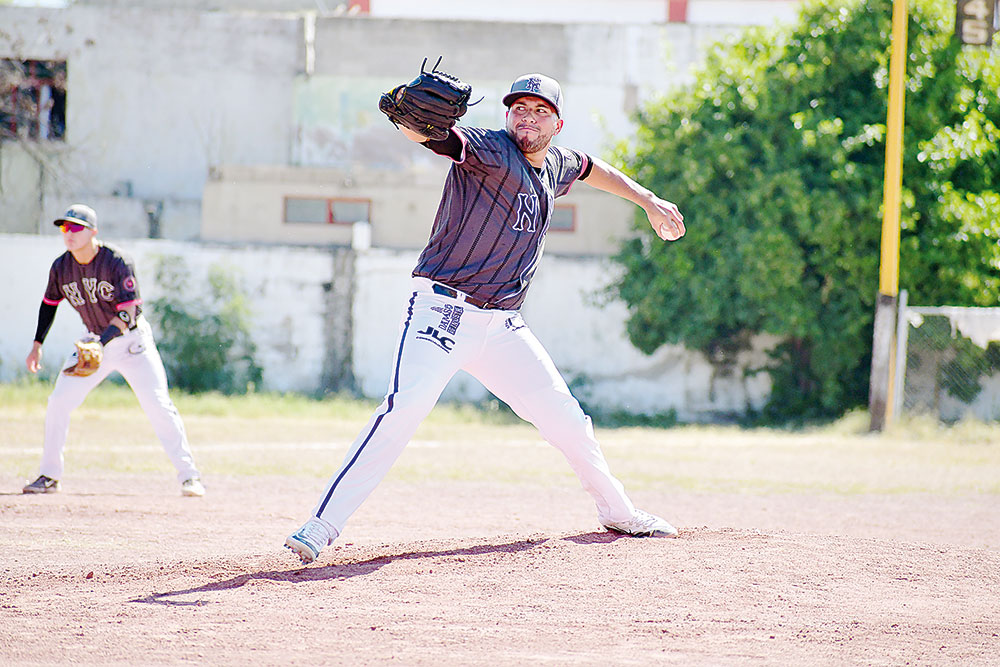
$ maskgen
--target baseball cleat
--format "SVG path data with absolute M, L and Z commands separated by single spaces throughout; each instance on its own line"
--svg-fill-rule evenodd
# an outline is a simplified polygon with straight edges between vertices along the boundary
M 40 475 L 35 481 L 23 486 L 22 493 L 29 494 L 55 493 L 60 491 L 60 484 L 58 480 L 52 479 L 44 475 Z
M 308 564 L 316 560 L 321 550 L 330 544 L 336 536 L 336 531 L 332 530 L 328 523 L 316 517 L 310 519 L 294 533 L 285 540 L 285 547 L 290 549 L 298 555 L 303 564 Z
M 205 495 L 205 488 L 198 478 L 191 478 L 183 482 L 181 486 L 181 492 L 183 496 L 192 497 L 201 497 Z
M 678 533 L 677 529 L 663 519 L 650 513 L 637 509 L 629 520 L 622 522 L 602 521 L 606 529 L 627 535 L 639 537 L 676 537 Z

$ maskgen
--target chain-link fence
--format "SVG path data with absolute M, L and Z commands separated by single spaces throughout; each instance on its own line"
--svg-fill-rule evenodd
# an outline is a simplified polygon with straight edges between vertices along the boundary
M 903 299 L 900 305 L 900 324 L 897 337 L 897 361 L 901 371 L 897 385 L 899 414 L 930 414 L 945 422 L 953 422 L 970 416 L 985 421 L 1000 421 L 1000 308 L 924 307 L 908 307 Z

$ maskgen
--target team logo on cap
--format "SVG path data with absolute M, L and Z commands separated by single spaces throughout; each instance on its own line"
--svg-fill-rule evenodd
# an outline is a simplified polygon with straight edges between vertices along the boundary
M 541 92 L 541 80 L 537 77 L 531 77 L 526 80 L 524 84 L 524 88 L 526 91 L 537 92 Z

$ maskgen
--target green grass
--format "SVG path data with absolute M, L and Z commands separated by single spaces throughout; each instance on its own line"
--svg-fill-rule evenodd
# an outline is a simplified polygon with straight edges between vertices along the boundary
M 850 495 L 872 493 L 1000 494 L 1000 425 L 968 422 L 948 427 L 926 420 L 900 420 L 882 434 L 869 434 L 867 414 L 857 411 L 827 426 L 796 430 L 697 425 L 657 428 L 646 426 L 602 428 L 599 422 L 596 431 L 613 470 L 632 490 L 674 488 L 710 493 L 833 493 Z M 319 399 L 290 394 L 258 394 L 240 396 L 173 394 L 200 466 L 207 475 L 292 475 L 324 478 L 331 475 L 378 402 L 338 396 Z M 433 410 L 389 474 L 397 479 L 417 481 L 431 479 L 578 485 L 558 451 L 542 442 L 536 431 L 496 405 L 468 406 L 441 404 Z M 129 387 L 106 383 L 95 390 L 73 416 L 66 452 L 67 471 L 171 472 L 150 425 Z M 0 385 L 0 450 L 7 472 L 26 478 L 34 474 L 38 464 L 45 407 L 50 385 L 39 380 Z

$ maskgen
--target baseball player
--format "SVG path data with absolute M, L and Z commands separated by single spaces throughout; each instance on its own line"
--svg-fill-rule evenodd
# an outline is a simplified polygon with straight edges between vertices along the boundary
M 177 472 L 183 496 L 203 496 L 205 491 L 192 455 L 180 415 L 169 397 L 166 375 L 148 323 L 143 316 L 133 263 L 116 248 L 97 240 L 97 215 L 93 209 L 83 204 L 73 204 L 54 224 L 60 227 L 67 252 L 56 259 L 51 266 L 48 283 L 39 311 L 37 328 L 32 349 L 26 360 L 27 370 L 36 374 L 41 364 L 43 343 L 53 321 L 59 303 L 65 299 L 76 309 L 89 333 L 66 362 L 49 398 L 45 421 L 44 444 L 39 478 L 23 487 L 23 493 L 51 493 L 59 491 L 64 464 L 63 454 L 71 413 L 95 387 L 113 372 L 118 371 L 131 386 Z
M 454 374 L 461 369 L 467 371 L 523 419 L 533 423 L 548 442 L 561 451 L 596 505 L 598 520 L 607 529 L 634 536 L 675 537 L 678 531 L 662 518 L 636 508 L 610 470 L 595 436 L 590 418 L 583 412 L 548 355 L 519 313 L 541 254 L 555 198 L 566 194 L 577 180 L 640 205 L 660 239 L 677 240 L 685 233 L 682 215 L 673 203 L 663 200 L 611 166 L 581 152 L 551 145 L 563 126 L 563 97 L 558 81 L 539 73 L 519 77 L 505 96 L 506 127 L 502 130 L 452 126 L 432 139 L 431 122 L 386 112 L 407 138 L 452 161 L 430 237 L 412 274 L 412 290 L 404 311 L 387 394 L 324 489 L 309 519 L 284 544 L 308 564 L 342 532 L 346 521 L 383 478 Z M 402 86 L 389 93 L 385 108 L 409 98 L 419 107 L 420 91 Z

